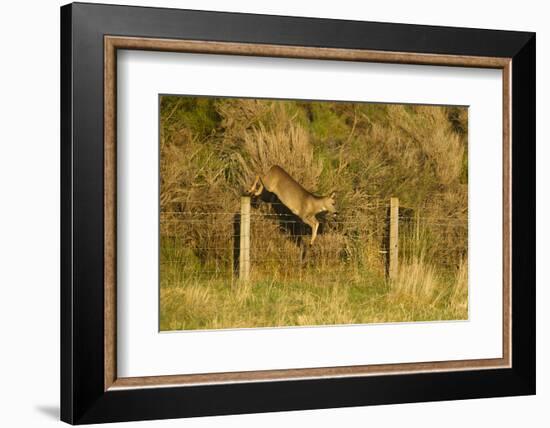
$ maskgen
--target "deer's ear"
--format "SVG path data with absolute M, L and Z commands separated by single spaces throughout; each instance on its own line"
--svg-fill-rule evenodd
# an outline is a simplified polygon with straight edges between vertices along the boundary
M 330 197 L 334 199 L 336 197 L 336 193 L 334 190 L 332 193 L 331 191 Z

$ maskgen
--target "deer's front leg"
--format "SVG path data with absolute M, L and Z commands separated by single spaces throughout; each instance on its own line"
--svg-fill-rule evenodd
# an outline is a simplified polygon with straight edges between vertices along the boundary
M 315 217 L 310 217 L 304 220 L 305 223 L 309 225 L 312 229 L 312 237 L 310 243 L 310 247 L 314 242 L 316 238 L 319 225 L 319 223 Z
M 315 220 L 314 225 L 312 229 L 312 238 L 310 244 L 310 245 L 314 245 L 313 244 L 316 238 L 319 225 L 319 222 Z

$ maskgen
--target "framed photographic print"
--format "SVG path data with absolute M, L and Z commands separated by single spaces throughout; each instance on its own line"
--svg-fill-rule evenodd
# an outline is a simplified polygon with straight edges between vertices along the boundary
M 75 3 L 61 8 L 62 165 L 61 420 L 75 424 L 535 394 L 535 35 L 531 33 Z

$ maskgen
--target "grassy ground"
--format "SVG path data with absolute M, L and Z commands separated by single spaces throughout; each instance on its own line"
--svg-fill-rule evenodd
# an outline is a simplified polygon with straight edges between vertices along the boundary
M 214 278 L 191 276 L 175 264 L 163 266 L 160 295 L 161 304 L 160 329 L 164 330 L 241 328 L 346 324 L 467 319 L 467 284 L 466 269 L 461 266 L 455 274 L 439 274 L 422 263 L 422 259 L 402 266 L 398 278 L 391 282 L 376 274 L 349 269 L 333 270 L 325 272 L 308 267 L 298 270 L 266 274 L 252 272 L 252 279 L 245 284 L 233 279 L 229 276 Z

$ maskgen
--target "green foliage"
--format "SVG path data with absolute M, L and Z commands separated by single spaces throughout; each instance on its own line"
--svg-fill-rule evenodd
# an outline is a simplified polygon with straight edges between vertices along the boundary
M 167 96 L 161 96 L 160 107 L 163 125 L 167 127 L 175 126 L 184 128 L 194 135 L 202 137 L 205 137 L 215 132 L 221 118 L 219 116 L 215 107 L 215 100 L 211 98 L 201 97 L 191 97 L 173 96 L 169 95 Z
M 349 105 L 345 104 L 331 103 L 309 102 L 310 127 L 310 131 L 313 136 L 314 141 L 325 143 L 329 140 L 341 143 L 349 135 L 350 127 L 346 122 L 347 116 L 346 106 L 349 110 Z

